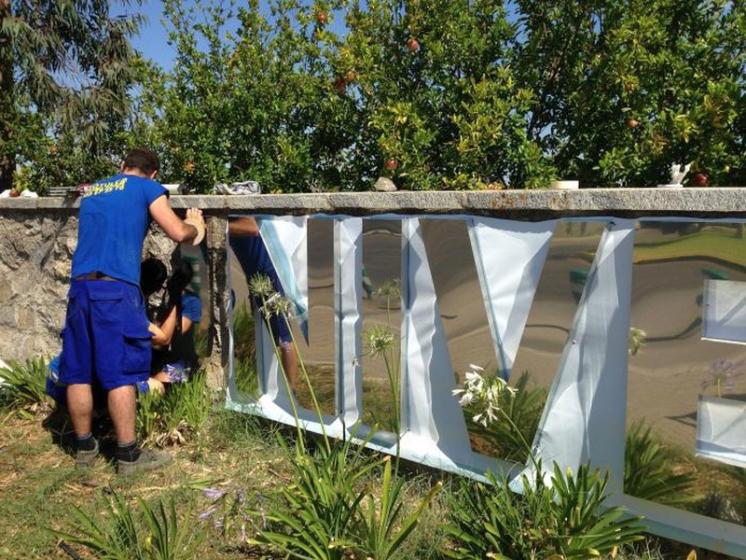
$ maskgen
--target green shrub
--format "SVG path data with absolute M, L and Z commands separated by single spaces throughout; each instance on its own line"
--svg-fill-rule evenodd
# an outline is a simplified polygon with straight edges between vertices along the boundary
M 114 493 L 94 514 L 88 514 L 73 505 L 70 531 L 53 531 L 56 535 L 69 542 L 84 547 L 86 551 L 95 557 L 107 560 L 190 560 L 194 558 L 195 550 L 200 543 L 204 533 L 196 529 L 194 523 L 184 523 L 179 518 L 173 498 L 166 504 L 160 500 L 154 508 L 142 500 L 137 500 L 137 512 L 121 494 Z M 185 512 L 184 519 L 190 519 L 190 512 Z
M 369 453 L 349 440 L 341 443 L 334 443 L 328 448 L 322 444 L 312 452 L 299 447 L 291 460 L 295 482 L 280 491 L 279 499 L 273 502 L 266 513 L 269 527 L 261 532 L 258 541 L 293 558 L 312 558 L 318 560 L 340 560 L 351 557 L 384 560 L 403 557 L 403 546 L 416 527 L 421 514 L 441 488 L 441 484 L 434 485 L 409 512 L 405 503 L 403 478 L 399 476 L 390 457 L 383 458 Z
M 625 452 L 624 485 L 624 493 L 640 498 L 673 506 L 686 504 L 694 499 L 688 492 L 695 479 L 694 475 L 690 473 L 675 473 L 673 466 L 673 455 L 670 450 L 659 443 L 651 433 L 651 428 L 645 425 L 644 421 L 638 421 L 632 426 L 627 434 Z
M 433 486 L 414 509 L 404 518 L 405 508 L 403 495 L 404 479 L 392 472 L 392 461 L 387 457 L 384 461 L 380 495 L 369 494 L 357 504 L 358 513 L 352 528 L 357 548 L 365 558 L 376 560 L 386 560 L 402 557 L 402 547 L 416 527 L 422 513 L 442 487 L 442 482 Z
M 11 362 L 8 368 L 0 368 L 0 406 L 15 409 L 27 411 L 35 411 L 48 405 L 50 401 L 45 392 L 45 386 L 47 370 L 46 360 L 41 357 L 28 359 L 25 363 Z
M 555 466 L 551 484 L 546 483 L 541 474 L 522 477 L 522 494 L 514 493 L 506 476 L 498 479 L 490 473 L 488 477 L 491 484 L 464 481 L 452 500 L 447 529 L 452 538 L 451 546 L 443 552 L 448 557 L 463 560 L 482 560 L 486 558 L 519 560 L 541 558 L 583 559 L 607 554 L 617 547 L 641 539 L 640 534 L 643 530 L 638 518 L 626 518 L 623 509 L 603 507 L 608 478 L 582 465 L 577 474 L 565 473 Z
M 363 450 L 349 441 L 342 444 L 322 445 L 310 452 L 298 447 L 291 460 L 294 482 L 282 489 L 278 500 L 271 505 L 266 515 L 270 526 L 259 534 L 259 541 L 293 558 L 310 558 L 316 560 L 342 560 L 348 551 L 353 550 L 355 543 L 352 537 L 353 526 L 359 505 L 366 496 L 366 491 L 361 488 L 364 479 L 369 476 L 380 462 L 367 456 Z
M 138 439 L 154 442 L 159 445 L 179 444 L 184 443 L 195 436 L 204 425 L 209 416 L 212 400 L 210 392 L 206 384 L 206 378 L 203 371 L 199 371 L 186 383 L 173 384 L 163 396 L 151 392 L 141 395 L 138 403 L 137 420 Z

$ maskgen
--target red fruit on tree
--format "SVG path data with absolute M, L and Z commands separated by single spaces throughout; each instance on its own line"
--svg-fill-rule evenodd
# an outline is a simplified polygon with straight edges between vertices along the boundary
M 336 91 L 340 94 L 344 94 L 346 90 L 347 84 L 346 80 L 342 77 L 340 77 L 335 80 L 334 84 L 333 84 Z
M 392 171 L 397 169 L 399 165 L 397 160 L 392 158 L 390 158 L 386 160 L 384 165 L 386 170 Z
M 637 120 L 633 118 L 628 118 L 626 121 L 626 126 L 629 128 L 633 129 L 637 128 L 640 124 L 641 123 Z
M 412 52 L 417 52 L 420 48 L 420 44 L 419 42 L 416 38 L 412 37 L 407 40 L 406 45 L 409 51 Z
M 344 77 L 345 83 L 350 84 L 356 82 L 358 76 L 357 72 L 353 70 L 348 70 L 350 71 L 347 71 Z
M 328 21 L 328 14 L 324 11 L 320 11 L 316 13 L 316 20 L 318 24 L 319 25 L 323 26 L 324 24 L 325 26 Z
M 709 186 L 709 177 L 705 173 L 699 172 L 693 176 L 692 182 L 693 186 L 702 187 Z
M 17 189 L 13 188 L 10 191 L 10 197 L 18 197 L 20 196 L 20 192 Z

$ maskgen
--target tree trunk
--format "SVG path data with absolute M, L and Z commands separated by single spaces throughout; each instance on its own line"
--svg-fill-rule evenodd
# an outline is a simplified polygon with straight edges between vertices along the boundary
M 0 192 L 12 188 L 16 159 L 15 149 L 12 142 L 13 122 L 15 113 L 14 98 L 13 53 L 10 38 L 0 33 Z M 10 0 L 0 0 L 0 30 L 4 19 L 11 16 Z

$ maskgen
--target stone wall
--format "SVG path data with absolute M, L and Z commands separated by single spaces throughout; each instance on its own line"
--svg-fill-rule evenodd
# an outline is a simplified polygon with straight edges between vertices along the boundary
M 64 320 L 66 296 L 70 273 L 71 257 L 76 245 L 77 235 L 77 216 L 46 211 L 30 214 L 26 212 L 0 211 L 0 357 L 6 361 L 21 360 L 38 355 L 49 355 L 60 350 L 59 334 Z

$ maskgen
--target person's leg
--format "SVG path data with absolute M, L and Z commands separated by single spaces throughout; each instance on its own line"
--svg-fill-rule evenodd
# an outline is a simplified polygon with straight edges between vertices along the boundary
M 125 444 L 134 443 L 136 439 L 135 429 L 136 409 L 136 397 L 135 388 L 132 384 L 111 389 L 108 393 L 108 405 L 109 411 L 115 430 L 116 437 L 119 444 Z
M 107 392 L 107 404 L 114 426 L 117 442 L 116 456 L 118 473 L 126 475 L 159 467 L 171 460 L 169 454 L 140 449 L 136 440 L 136 384 L 148 381 L 151 364 L 151 336 L 147 329 L 148 322 L 145 315 L 144 304 L 139 288 L 122 283 L 102 282 L 95 286 L 97 293 L 92 306 L 92 325 L 95 353 L 96 377 Z
M 78 468 L 92 467 L 98 453 L 98 444 L 92 434 L 93 397 L 92 384 L 93 365 L 90 358 L 92 353 L 90 334 L 88 326 L 88 295 L 84 282 L 73 281 L 71 285 L 64 329 L 62 335 L 63 348 L 59 361 L 59 381 L 66 386 L 66 402 L 75 434 L 75 463 Z
M 80 438 L 91 434 L 93 403 L 92 389 L 90 384 L 72 384 L 67 386 L 67 405 L 74 431 L 76 436 Z

